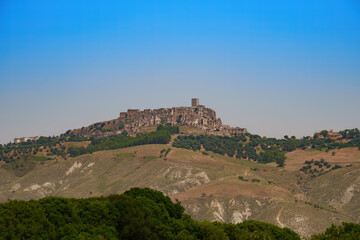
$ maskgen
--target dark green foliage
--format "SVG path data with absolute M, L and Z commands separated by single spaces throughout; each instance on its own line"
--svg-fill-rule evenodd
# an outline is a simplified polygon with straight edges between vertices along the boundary
M 271 146 L 277 144 L 280 146 L 281 142 L 286 140 L 280 140 L 280 143 L 275 139 L 271 138 L 262 138 L 257 135 L 249 135 L 250 141 L 246 143 L 246 137 L 242 135 L 242 136 L 229 137 L 217 136 L 207 136 L 203 135 L 195 136 L 189 135 L 191 136 L 178 136 L 174 141 L 173 146 L 175 147 L 195 150 L 200 150 L 202 145 L 206 151 L 211 151 L 223 155 L 228 155 L 229 157 L 233 157 L 247 159 L 257 161 L 263 163 L 276 162 L 279 167 L 283 167 L 285 160 L 285 152 L 280 150 L 279 147 Z M 256 148 L 259 144 L 264 151 L 259 154 L 257 153 Z M 289 141 L 293 141 L 295 139 L 289 139 Z
M 284 239 L 291 240 L 293 239 L 300 240 L 300 236 L 288 228 L 284 228 L 282 229 L 272 224 L 251 220 L 249 221 L 245 221 L 242 223 L 236 224 L 224 224 L 224 230 L 229 238 L 229 240 L 241 240 L 250 239 L 254 240 L 273 239 Z
M 66 156 L 65 147 L 62 143 L 69 142 L 73 142 L 88 141 L 89 139 L 87 138 L 76 136 L 61 135 L 60 137 L 41 137 L 36 141 L 28 141 L 20 144 L 10 143 L 1 148 L 0 149 L 0 161 L 2 160 L 8 163 L 14 160 L 13 156 L 16 156 L 18 158 L 25 158 L 29 156 L 33 156 L 39 152 L 43 152 L 43 148 L 50 148 L 50 155 L 56 155 L 64 157 Z M 60 149 L 59 149 L 55 146 L 60 146 Z M 10 155 L 12 152 L 12 156 Z
M 341 226 L 337 226 L 333 225 L 325 231 L 325 233 L 320 234 L 312 236 L 311 239 L 314 240 L 351 240 L 360 239 L 360 226 L 359 224 L 343 222 Z
M 176 147 L 180 148 L 191 149 L 195 151 L 201 149 L 201 144 L 195 136 L 178 136 L 174 141 L 173 146 Z
M 95 151 L 113 149 L 146 144 L 161 143 L 168 143 L 171 138 L 171 134 L 175 134 L 179 133 L 179 126 L 164 126 L 160 125 L 156 131 L 151 133 L 140 135 L 136 137 L 127 137 L 128 133 L 124 130 L 120 136 L 111 136 L 103 139 L 88 138 L 80 136 L 70 135 L 70 130 L 58 137 L 41 137 L 36 141 L 28 141 L 20 144 L 10 143 L 5 145 L 1 145 L 0 150 L 0 161 L 4 161 L 7 163 L 15 160 L 13 156 L 24 157 L 33 155 L 47 147 L 51 149 L 48 155 L 54 155 L 61 156 L 65 158 L 68 152 L 73 157 L 87 153 L 91 153 Z M 77 142 L 88 141 L 91 140 L 92 144 L 86 148 L 82 147 L 70 147 L 67 152 L 65 152 L 66 148 L 62 143 L 69 142 Z M 105 123 L 98 123 L 93 126 L 102 131 L 114 131 L 110 129 L 102 129 Z M 120 125 L 119 128 L 121 129 L 124 127 Z M 60 148 L 55 147 L 60 145 Z
M 228 137 L 216 136 L 207 136 L 203 135 L 195 136 L 192 135 L 188 136 L 178 136 L 175 140 L 173 144 L 174 147 L 196 150 L 200 150 L 202 145 L 206 151 L 211 151 L 223 155 L 227 155 L 231 157 L 235 156 L 239 158 L 243 156 L 242 154 L 244 150 L 242 143 L 245 139 L 246 140 L 245 136 Z M 252 145 L 245 148 L 245 158 L 248 157 L 252 159 L 257 159 L 258 157 L 255 150 Z
M 298 148 L 298 144 L 299 144 L 297 139 L 292 138 L 290 139 L 289 139 L 285 142 L 282 144 L 282 149 L 285 151 L 290 152 L 296 150 L 297 146 Z
M 355 129 L 346 129 L 338 132 L 344 137 L 342 138 L 351 139 L 356 138 L 360 138 L 360 130 L 357 128 L 353 128 Z
M 243 176 L 238 176 L 238 179 L 244 181 L 249 181 L 243 177 Z
M 314 162 L 313 158 L 311 161 L 305 161 L 305 164 L 309 164 L 307 165 L 314 163 Z
M 41 161 L 39 162 L 54 160 L 53 158 L 45 157 L 37 156 L 32 158 L 36 161 Z
M 321 159 L 319 162 L 318 160 L 314 161 L 313 159 L 310 161 L 305 161 L 304 163 L 308 165 L 302 167 L 300 170 L 306 174 L 312 174 L 311 177 L 314 177 L 322 175 L 332 170 L 328 170 L 331 166 L 327 161 L 326 163 L 325 159 Z M 313 169 L 311 168 L 314 167 Z M 319 170 L 320 168 L 320 172 Z
M 165 157 L 168 155 L 171 150 L 171 148 L 168 148 L 165 153 Z
M 320 132 L 320 136 L 321 135 L 326 138 L 328 134 L 328 131 L 327 130 L 323 130 Z
M 333 168 L 332 166 L 332 170 L 338 169 L 339 168 L 343 168 L 341 166 L 336 164 Z
M 111 136 L 107 138 L 96 139 L 92 139 L 91 144 L 87 148 L 81 147 L 69 147 L 68 152 L 73 157 L 88 153 L 92 153 L 97 151 L 108 150 L 123 148 L 147 144 L 167 144 L 171 139 L 171 134 L 179 131 L 178 127 L 163 127 L 161 124 L 156 131 L 134 137 L 130 137 L 122 135 L 118 136 Z M 165 154 L 166 155 L 169 153 L 170 149 L 168 149 Z
M 158 204 L 164 205 L 170 216 L 179 219 L 182 215 L 184 211 L 184 209 L 180 204 L 180 202 L 175 203 L 177 204 L 172 203 L 171 199 L 168 197 L 163 195 L 161 192 L 152 190 L 148 188 L 132 188 L 132 189 L 125 192 L 123 194 L 134 198 L 139 197 L 144 197 L 152 199 L 154 201 Z
M 184 209 L 179 202 L 174 203 L 160 192 L 149 189 L 134 188 L 121 195 L 111 195 L 107 197 L 98 197 L 83 199 L 70 199 L 58 197 L 49 197 L 34 201 L 11 201 L 7 203 L 0 204 L 0 239 L 135 239 L 186 239 L 190 240 L 203 239 L 291 239 L 300 239 L 296 233 L 286 228 L 282 229 L 274 225 L 255 221 L 247 221 L 237 224 L 227 224 L 216 222 L 197 222 L 184 213 Z
M 271 147 L 273 148 L 268 149 L 263 152 L 261 152 L 259 162 L 263 163 L 276 162 L 279 168 L 280 167 L 284 167 L 284 165 L 286 157 L 284 152 L 275 147 Z
M 101 132 L 112 132 L 114 130 L 112 129 L 101 129 Z
M 339 133 L 346 139 L 351 139 L 347 142 L 341 142 L 326 138 L 321 139 L 317 138 L 304 137 L 301 139 L 297 139 L 293 136 L 290 138 L 287 136 L 282 139 L 268 138 L 250 134 L 232 137 L 210 136 L 179 136 L 175 141 L 173 145 L 176 147 L 191 149 L 195 151 L 200 150 L 202 145 L 205 150 L 233 157 L 258 161 L 260 157 L 259 150 L 264 151 L 272 147 L 276 147 L 280 150 L 288 152 L 298 149 L 305 149 L 310 148 L 329 151 L 337 148 L 356 147 L 360 148 L 360 132 L 358 128 L 353 129 L 345 129 Z M 43 148 L 49 147 L 52 155 L 61 156 L 65 158 L 67 154 L 62 143 L 67 142 L 79 142 L 91 140 L 94 144 L 94 138 L 88 138 L 80 136 L 71 135 L 71 131 L 69 130 L 65 134 L 61 134 L 59 137 L 41 137 L 36 141 L 29 141 L 19 144 L 10 143 L 0 146 L 0 161 L 11 162 L 16 158 L 20 158 L 31 155 L 35 155 L 38 151 L 43 151 Z M 151 135 L 147 138 L 143 136 L 138 139 L 129 141 L 119 138 L 128 136 L 128 131 L 124 131 L 120 136 L 113 136 L 104 138 L 102 147 L 90 147 L 88 152 L 118 148 L 114 145 L 126 146 L 125 142 L 131 146 L 145 144 L 152 136 Z M 170 126 L 158 125 L 157 132 L 165 130 L 173 134 L 179 134 L 179 126 Z M 79 154 L 83 154 L 84 149 L 72 149 L 72 156 Z M 92 126 L 100 131 L 103 128 L 105 123 L 97 123 Z M 124 126 L 120 124 L 118 129 L 123 130 Z M 60 145 L 60 149 L 52 147 L 58 144 Z M 102 130 L 105 131 L 113 131 L 111 130 Z M 157 141 L 153 139 L 155 144 Z M 118 138 L 116 141 L 114 138 Z
M 89 146 L 87 147 L 87 151 L 90 153 L 97 151 L 104 150 L 108 150 L 128 147 L 133 146 L 148 144 L 165 144 L 169 142 L 171 138 L 171 132 L 165 129 L 164 130 L 160 130 L 143 135 L 139 135 L 135 137 L 117 136 L 111 136 L 108 138 L 97 139 L 93 140 Z
M 181 121 L 182 115 L 179 115 L 178 119 L 175 121 L 178 123 L 182 122 Z
M 276 162 L 279 167 L 283 167 L 285 164 L 285 153 L 300 149 L 304 150 L 309 148 L 328 151 L 336 148 L 355 147 L 360 147 L 360 134 L 358 129 L 354 129 L 350 130 L 344 130 L 344 134 L 352 140 L 345 142 L 336 142 L 335 140 L 327 138 L 315 138 L 305 137 L 298 139 L 293 135 L 290 139 L 287 135 L 282 139 L 268 138 L 257 135 L 253 135 L 248 133 L 245 135 L 230 137 L 224 136 L 209 136 L 205 135 L 193 136 L 178 136 L 174 141 L 173 146 L 180 148 L 191 149 L 195 151 L 200 150 L 202 146 L 207 151 L 238 158 L 252 160 L 264 163 L 272 162 Z M 322 134 L 328 135 L 324 130 Z M 322 164 L 328 168 L 329 168 L 329 165 Z
M 69 153 L 71 157 L 79 156 L 80 155 L 85 154 L 87 153 L 87 149 L 83 147 L 78 147 L 72 146 L 68 148 L 68 153 Z
M 162 125 L 159 125 L 156 130 L 156 131 L 165 130 L 171 133 L 172 134 L 179 134 L 179 127 L 177 126 L 166 126 L 166 127 Z

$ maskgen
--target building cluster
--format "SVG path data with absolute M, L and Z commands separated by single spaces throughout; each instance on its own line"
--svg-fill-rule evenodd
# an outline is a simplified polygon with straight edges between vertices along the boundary
M 192 107 L 172 107 L 174 108 L 147 109 L 141 111 L 138 109 L 130 109 L 126 112 L 120 112 L 119 122 L 127 128 L 134 129 L 139 128 L 147 126 L 162 124 L 170 126 L 179 125 L 186 125 L 198 127 L 219 128 L 222 126 L 221 119 L 216 118 L 216 114 L 214 110 L 205 107 L 205 106 L 197 104 L 194 100 Z
M 221 119 L 216 117 L 216 111 L 199 104 L 199 99 L 194 97 L 191 101 L 191 107 L 178 107 L 154 109 L 146 109 L 142 111 L 138 109 L 128 109 L 127 112 L 121 112 L 118 119 L 97 123 L 84 128 L 78 129 L 71 131 L 72 134 L 88 137 L 104 137 L 117 134 L 121 134 L 125 131 L 130 134 L 140 133 L 144 127 L 155 126 L 161 124 L 169 126 L 174 126 L 178 125 L 187 126 L 191 126 L 203 130 L 205 133 L 213 135 L 231 136 L 242 135 L 248 131 L 244 128 L 235 128 L 225 125 L 223 125 Z
M 332 132 L 334 131 L 330 129 L 327 134 L 327 137 L 330 138 L 335 139 L 339 139 L 343 137 L 339 132 Z
M 322 139 L 326 138 L 333 139 L 340 139 L 344 137 L 338 132 L 334 132 L 331 128 L 329 131 L 328 129 L 326 136 L 324 136 L 320 133 L 315 133 L 316 138 Z
M 36 137 L 28 137 L 14 138 L 14 143 L 20 143 L 30 141 L 35 141 L 39 139 L 40 137 L 38 136 L 34 136 Z

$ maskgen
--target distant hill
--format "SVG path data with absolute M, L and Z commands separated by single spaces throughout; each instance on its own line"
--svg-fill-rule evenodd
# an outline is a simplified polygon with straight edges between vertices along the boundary
M 71 199 L 56 197 L 50 197 L 35 201 L 11 201 L 7 203 L 0 204 L 0 239 L 122 239 L 144 240 L 149 239 L 172 239 L 179 240 L 214 239 L 218 240 L 241 239 L 265 239 L 274 240 L 279 239 L 300 240 L 299 235 L 287 228 L 280 228 L 271 224 L 255 221 L 247 221 L 238 224 L 222 223 L 217 222 L 211 223 L 207 221 L 201 222 L 195 221 L 185 214 L 180 202 L 174 203 L 160 192 L 149 189 L 133 188 L 120 195 L 110 195 L 106 197 L 79 199 Z M 359 226 L 353 224 L 354 232 Z
M 263 164 L 209 152 L 188 150 L 174 147 L 170 144 L 143 145 L 116 150 L 100 151 L 75 157 L 37 161 L 34 167 L 23 176 L 16 176 L 16 169 L 0 168 L 0 201 L 5 202 L 12 199 L 37 199 L 48 196 L 59 196 L 80 198 L 120 193 L 132 187 L 149 187 L 163 192 L 174 200 L 179 199 L 187 212 L 195 219 L 238 223 L 250 219 L 259 220 L 275 224 L 281 227 L 288 227 L 305 236 L 323 231 L 332 224 L 339 224 L 343 221 L 350 222 L 359 222 L 360 155 L 358 148 L 349 148 L 334 150 L 335 154 L 317 150 L 298 150 L 287 153 L 285 168 L 276 167 L 275 163 Z M 306 165 L 305 161 L 312 160 L 324 159 L 333 166 L 337 164 L 343 166 L 317 177 L 299 170 Z
M 223 125 L 221 119 L 216 117 L 216 112 L 212 109 L 199 104 L 199 99 L 193 98 L 191 102 L 191 107 L 184 106 L 180 107 L 153 109 L 145 109 L 141 112 L 140 109 L 128 109 L 127 112 L 121 112 L 118 118 L 111 120 L 95 123 L 88 126 L 77 129 L 67 131 L 65 134 L 86 137 L 93 137 L 98 138 L 124 134 L 124 133 L 132 135 L 146 132 L 150 129 L 154 129 L 153 127 L 161 124 L 167 126 L 190 126 L 210 135 L 232 136 L 244 134 L 248 132 L 245 128 L 231 127 L 227 125 Z
M 175 201 L 180 200 L 187 213 L 197 220 L 203 220 L 238 223 L 248 220 L 258 220 L 290 228 L 302 236 L 308 237 L 313 234 L 321 232 L 333 224 L 339 225 L 342 221 L 360 223 L 360 131 L 356 128 L 336 132 L 324 130 L 318 133 L 298 139 L 286 136 L 282 139 L 268 138 L 249 133 L 244 129 L 225 126 L 212 110 L 200 105 L 195 101 L 192 107 L 138 111 L 134 110 L 121 114 L 119 119 L 102 124 L 96 123 L 86 128 L 70 131 L 56 137 L 41 137 L 27 141 L 0 145 L 0 203 L 16 199 L 30 200 L 51 196 L 59 196 L 77 198 L 104 196 L 115 193 L 121 193 L 133 187 L 148 187 L 162 192 Z M 169 118 L 163 119 L 155 117 L 162 113 Z

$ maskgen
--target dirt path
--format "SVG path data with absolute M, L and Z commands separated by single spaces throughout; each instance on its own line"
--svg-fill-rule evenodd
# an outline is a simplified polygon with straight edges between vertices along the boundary
M 278 224 L 281 228 L 284 228 L 285 226 L 280 220 L 280 216 L 284 208 L 283 206 L 279 211 L 276 217 L 276 220 Z

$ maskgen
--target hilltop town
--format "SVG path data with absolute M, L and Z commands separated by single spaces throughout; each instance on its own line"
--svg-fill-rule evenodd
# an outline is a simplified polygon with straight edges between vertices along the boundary
M 118 118 L 69 131 L 56 137 L 29 137 L 15 139 L 15 142 L 0 146 L 0 202 L 18 199 L 28 200 L 51 196 L 73 197 L 78 198 L 103 196 L 115 193 L 121 193 L 133 187 L 149 187 L 160 191 L 172 198 L 181 201 L 187 214 L 200 221 L 204 220 L 237 223 L 252 219 L 264 221 L 291 228 L 299 234 L 306 237 L 324 230 L 329 226 L 343 222 L 359 222 L 359 197 L 355 194 L 360 188 L 360 132 L 358 128 L 339 131 L 323 130 L 315 133 L 313 137 L 308 136 L 298 139 L 294 136 L 279 139 L 263 137 L 256 134 L 248 133 L 246 129 L 224 125 L 214 110 L 201 105 L 198 98 L 193 98 L 190 106 L 154 109 L 130 109 L 125 112 L 120 112 Z
M 119 117 L 115 119 L 106 121 L 99 122 L 89 125 L 89 126 L 67 131 L 66 135 L 78 136 L 88 138 L 92 137 L 99 138 L 107 137 L 115 135 L 135 135 L 144 132 L 145 128 L 157 126 L 161 124 L 165 126 L 190 126 L 201 131 L 203 133 L 208 135 L 225 136 L 238 136 L 247 134 L 247 128 L 233 127 L 222 124 L 222 120 L 216 116 L 216 112 L 212 109 L 199 104 L 199 98 L 192 98 L 190 107 L 185 106 L 179 107 L 152 109 L 145 109 L 142 111 L 139 109 L 129 109 L 125 112 L 120 112 Z M 308 138 L 323 139 L 341 139 L 344 137 L 338 132 L 331 130 L 323 130 L 314 134 L 314 136 Z M 33 137 L 23 137 L 14 139 L 14 143 L 21 143 L 29 141 L 37 141 L 39 136 Z
M 174 126 L 179 125 L 192 126 L 203 131 L 207 134 L 211 135 L 230 136 L 244 135 L 247 131 L 247 128 L 231 127 L 227 125 L 223 125 L 221 119 L 216 117 L 216 113 L 214 110 L 199 104 L 199 99 L 194 97 L 191 101 L 191 107 L 178 107 L 154 109 L 145 109 L 141 112 L 140 109 L 128 109 L 127 112 L 120 112 L 119 118 L 108 121 L 99 122 L 92 125 L 66 132 L 69 134 L 86 137 L 107 137 L 113 135 L 120 135 L 125 133 L 132 134 L 140 133 L 146 127 L 155 126 L 161 124 L 168 126 Z

